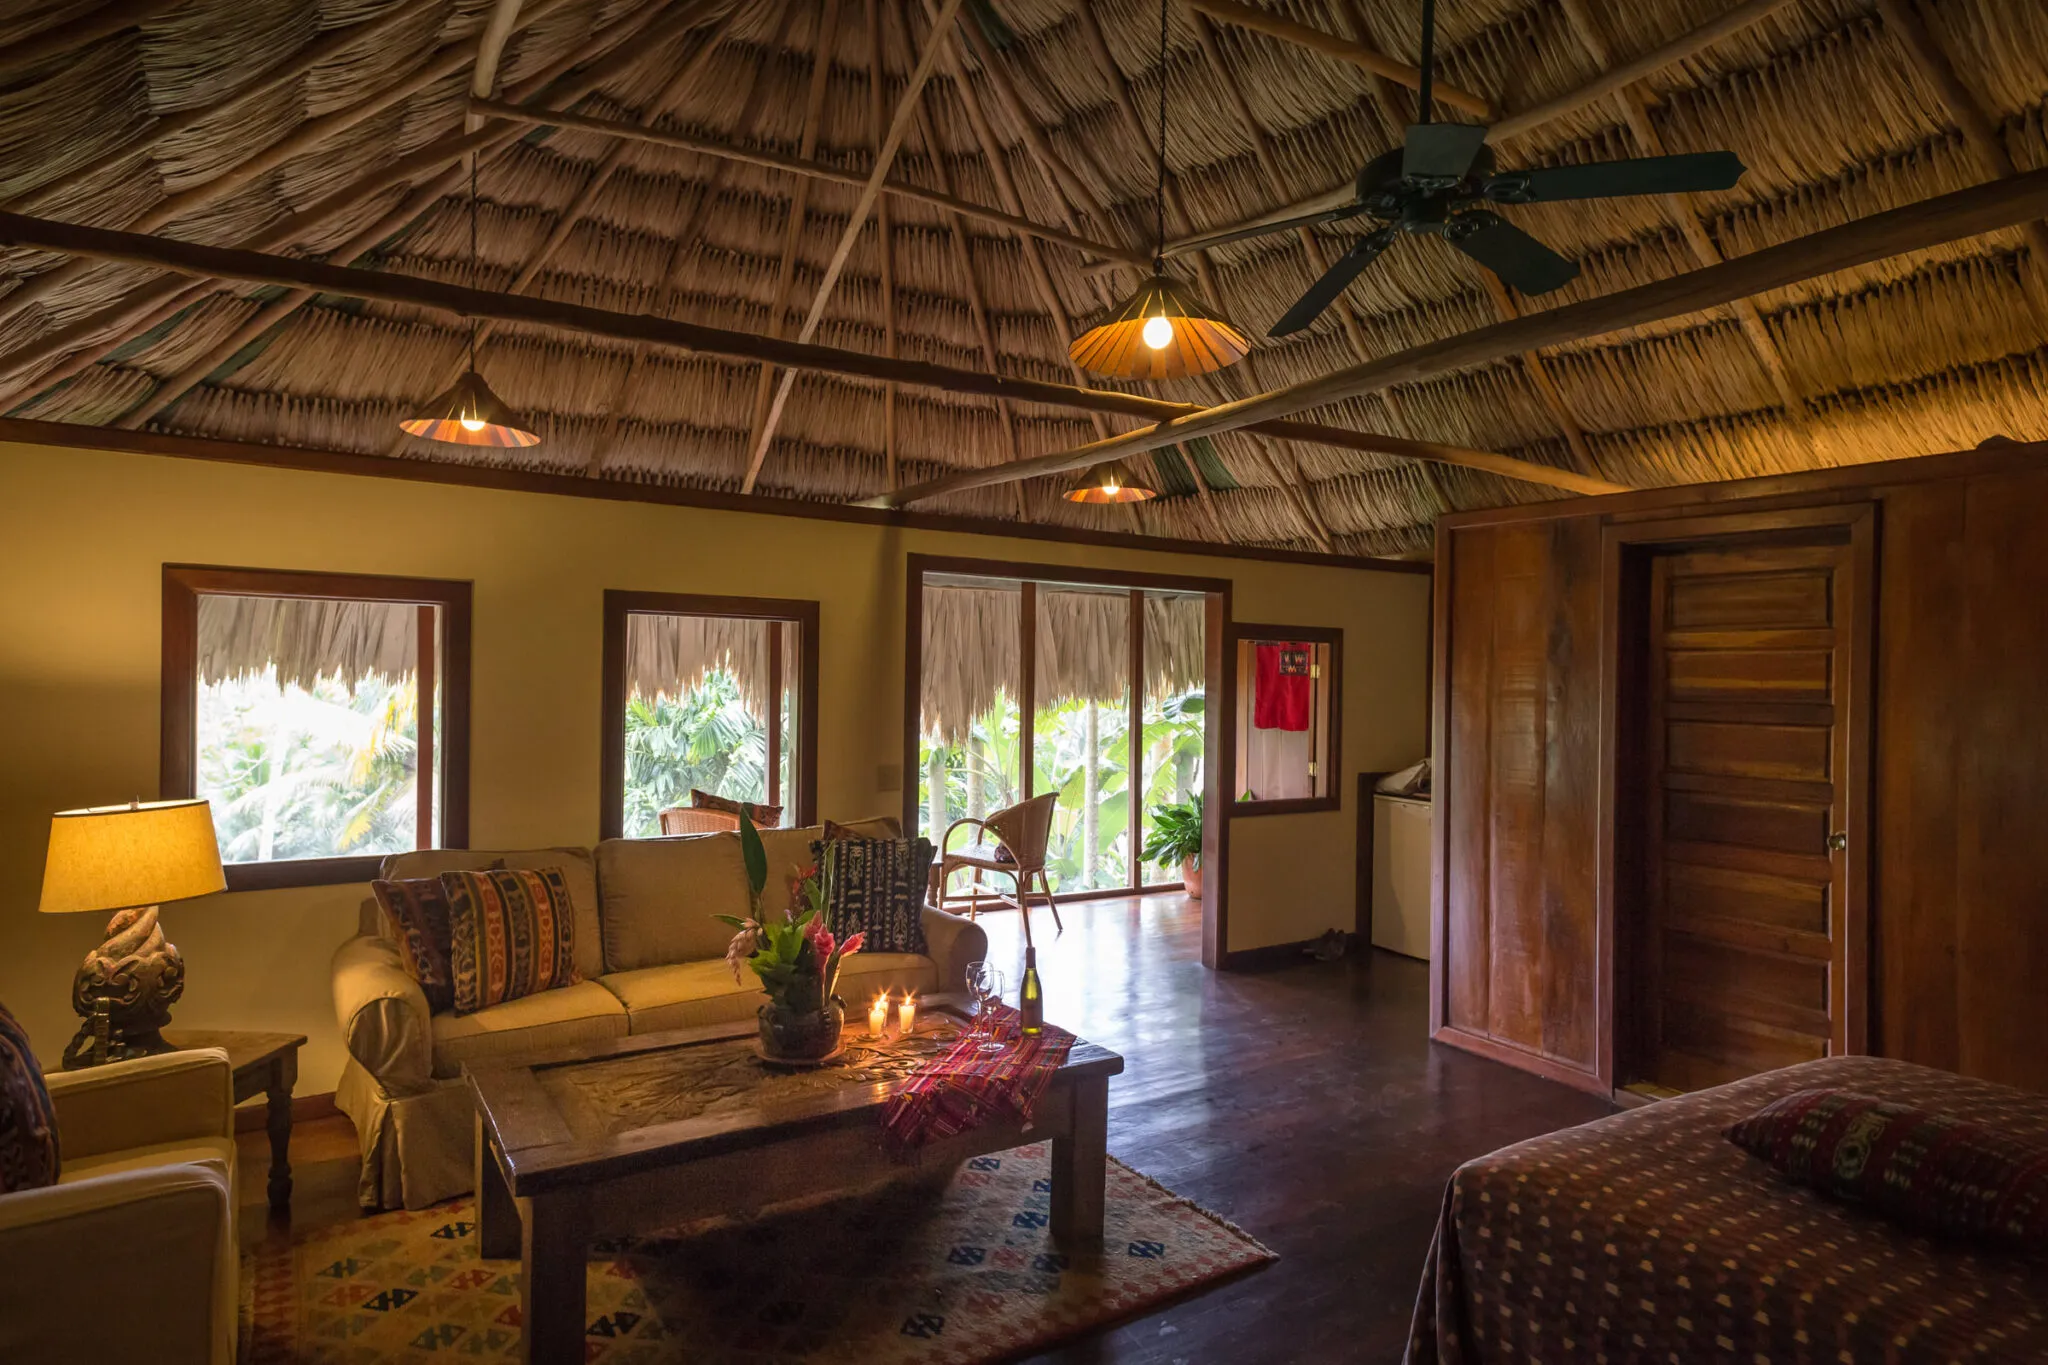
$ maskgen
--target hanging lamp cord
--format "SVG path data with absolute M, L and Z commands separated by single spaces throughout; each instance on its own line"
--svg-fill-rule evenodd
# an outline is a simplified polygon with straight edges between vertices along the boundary
M 1164 190 L 1166 174 L 1168 43 L 1168 0 L 1160 0 L 1160 47 L 1158 105 L 1159 141 L 1156 160 L 1155 209 L 1155 239 L 1154 274 L 1164 274 Z
M 479 153 L 473 150 L 470 155 L 469 217 L 470 239 L 470 288 L 481 289 L 478 244 L 478 203 L 477 170 Z M 468 368 L 473 374 L 476 368 L 477 321 L 473 314 L 469 317 Z
M 1423 26 L 1420 77 L 1418 95 L 1418 123 L 1425 124 L 1432 123 L 1434 38 L 1435 32 L 1435 0 L 1423 0 L 1422 15 Z

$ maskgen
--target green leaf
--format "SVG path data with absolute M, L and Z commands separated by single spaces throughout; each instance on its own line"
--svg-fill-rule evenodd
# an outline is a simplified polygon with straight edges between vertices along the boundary
M 766 887 L 768 872 L 768 863 L 764 847 L 748 813 L 743 807 L 740 813 L 740 840 L 743 857 L 753 896 L 757 902 Z

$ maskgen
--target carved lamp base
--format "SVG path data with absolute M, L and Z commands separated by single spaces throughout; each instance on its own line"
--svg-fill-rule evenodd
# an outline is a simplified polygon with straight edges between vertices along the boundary
M 182 956 L 165 938 L 158 924 L 158 906 L 117 911 L 109 923 L 106 941 L 87 955 L 74 980 L 73 1007 L 85 1022 L 64 1052 L 61 1066 L 68 1070 L 175 1050 L 161 1037 L 161 1029 L 170 1022 L 169 1006 L 181 998 L 185 972 Z

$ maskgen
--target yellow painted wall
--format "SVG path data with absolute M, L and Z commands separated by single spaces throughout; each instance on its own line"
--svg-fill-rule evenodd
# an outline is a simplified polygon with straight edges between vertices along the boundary
M 1424 576 L 1137 551 L 480 489 L 0 443 L 0 1001 L 22 1019 L 47 1066 L 76 1026 L 67 1001 L 72 971 L 105 927 L 100 916 L 35 913 L 51 811 L 156 794 L 162 564 L 172 562 L 440 577 L 474 582 L 471 843 L 479 848 L 591 843 L 598 830 L 601 596 L 609 588 L 819 599 L 821 606 L 820 811 L 835 818 L 899 810 L 900 794 L 880 791 L 878 767 L 900 764 L 905 557 L 913 551 L 1233 578 L 1237 619 L 1344 628 L 1343 810 L 1234 822 L 1231 858 L 1231 949 L 1294 941 L 1353 922 L 1355 772 L 1404 766 L 1424 752 L 1429 580 Z M 171 906 L 164 919 L 189 968 L 178 1024 L 304 1031 L 302 1093 L 330 1090 L 344 1060 L 327 988 L 328 957 L 354 928 L 363 887 L 343 886 L 227 895 Z

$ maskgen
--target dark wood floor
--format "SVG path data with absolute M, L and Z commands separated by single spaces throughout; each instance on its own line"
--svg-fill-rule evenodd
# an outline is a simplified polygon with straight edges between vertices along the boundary
M 1050 1018 L 1125 1054 L 1127 1072 L 1111 1084 L 1110 1150 L 1122 1160 L 1238 1224 L 1281 1254 L 1279 1262 L 1118 1328 L 1034 1359 L 1064 1365 L 1279 1365 L 1300 1362 L 1396 1362 L 1444 1182 L 1457 1164 L 1495 1148 L 1610 1112 L 1601 1100 L 1426 1041 L 1426 966 L 1382 952 L 1255 973 L 1212 974 L 1199 966 L 1199 908 L 1177 896 L 1061 906 L 1067 930 L 1056 938 L 1041 911 L 1033 916 Z M 301 1125 L 295 1136 L 295 1220 L 303 1227 L 355 1216 L 353 1135 L 343 1119 Z M 1022 938 L 1014 915 L 985 915 L 995 957 L 1009 964 L 1013 999 Z M 244 1210 L 245 1238 L 286 1235 L 253 1204 Z M 267 1156 L 257 1133 L 244 1143 L 245 1170 L 263 1171 Z M 244 1196 L 261 1200 L 262 1180 L 245 1179 Z

